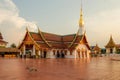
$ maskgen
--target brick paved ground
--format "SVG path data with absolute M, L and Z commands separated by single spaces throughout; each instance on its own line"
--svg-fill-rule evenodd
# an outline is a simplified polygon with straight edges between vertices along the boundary
M 5 59 L 0 58 L 0 80 L 120 80 L 120 61 L 113 61 L 108 58 L 102 57 L 98 57 L 100 58 L 94 58 L 87 60 L 89 59 L 15 59 L 3 58 Z

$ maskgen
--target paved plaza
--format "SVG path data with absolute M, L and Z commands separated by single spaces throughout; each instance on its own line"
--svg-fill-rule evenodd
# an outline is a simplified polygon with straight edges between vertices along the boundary
M 120 61 L 112 61 L 110 58 L 106 57 L 97 57 L 99 58 L 83 59 L 28 59 L 4 58 L 0 58 L 0 80 L 120 80 Z

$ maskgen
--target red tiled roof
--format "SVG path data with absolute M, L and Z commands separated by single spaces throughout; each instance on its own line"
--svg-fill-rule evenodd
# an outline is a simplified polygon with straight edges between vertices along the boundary
M 48 46 L 45 42 L 45 41 L 53 47 L 56 48 L 65 48 L 69 46 L 72 42 L 76 35 L 77 34 L 65 35 L 63 36 L 49 33 L 43 32 L 42 31 L 42 35 L 38 33 L 36 33 L 30 32 L 30 33 L 32 37 L 40 46 L 44 47 L 48 47 Z M 82 38 L 83 37 L 78 35 L 74 43 L 72 44 L 77 43 L 79 43 Z M 41 36 L 43 35 L 43 38 L 46 40 L 44 41 Z
M 9 43 L 0 39 L 0 43 L 8 44 L 6 43 Z
M 61 42 L 62 37 L 59 35 L 49 33 L 43 32 L 42 33 L 44 37 L 47 41 L 56 41 Z
M 30 32 L 30 33 L 32 37 L 32 39 L 33 37 L 35 41 L 42 41 L 42 37 L 41 39 L 40 34 L 32 32 Z
M 74 39 L 76 34 L 70 34 L 72 35 L 67 35 L 63 36 L 63 42 L 70 42 Z
M 30 40 L 34 41 L 32 40 L 36 41 L 34 43 L 40 47 L 45 48 L 57 48 L 61 49 L 70 48 L 72 49 L 73 47 L 73 49 L 79 44 L 83 37 L 81 34 L 81 36 L 76 34 L 64 35 L 60 35 L 49 33 L 39 31 L 38 33 L 34 32 L 31 32 L 27 31 L 24 41 L 32 41 Z M 19 46 L 20 49 L 20 47 L 23 43 Z

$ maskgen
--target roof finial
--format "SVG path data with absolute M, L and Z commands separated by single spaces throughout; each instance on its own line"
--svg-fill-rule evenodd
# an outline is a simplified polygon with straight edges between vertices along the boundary
M 82 0 L 81 1 L 81 10 L 82 8 Z
M 27 32 L 28 30 L 29 24 L 27 24 L 26 29 Z
M 83 17 L 82 4 L 82 0 L 81 1 L 81 5 L 80 14 L 79 27 L 83 27 L 84 25 Z

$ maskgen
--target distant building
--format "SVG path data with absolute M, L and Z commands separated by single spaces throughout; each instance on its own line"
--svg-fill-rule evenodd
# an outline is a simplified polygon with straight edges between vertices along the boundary
M 8 42 L 4 41 L 2 35 L 0 31 L 0 48 L 5 48 Z
M 116 53 L 116 45 L 112 37 L 113 36 L 110 36 L 110 40 L 109 41 L 105 47 L 106 49 L 106 53 L 112 53 L 110 54 L 115 53 Z
M 16 57 L 19 53 L 20 55 L 20 51 L 16 48 L 6 48 L 6 45 L 9 43 L 5 41 L 4 42 L 1 32 L 0 35 L 0 56 L 5 57 L 11 57 L 9 56 L 14 57 Z
M 96 46 L 91 46 L 91 55 L 96 56 L 100 55 L 101 53 L 101 49 L 98 45 L 97 43 Z
M 26 33 L 22 42 L 19 46 L 19 48 L 21 51 L 21 57 L 26 57 L 26 56 L 30 57 L 34 57 L 51 58 L 89 58 L 90 56 L 90 49 L 84 29 L 84 25 L 82 9 L 81 10 L 79 24 L 79 28 L 77 33 L 73 34 L 65 35 L 59 35 L 51 33 L 43 32 L 38 29 L 38 32 L 31 32 L 27 29 L 26 28 Z
M 120 44 L 116 44 L 116 53 L 119 54 L 120 54 Z

